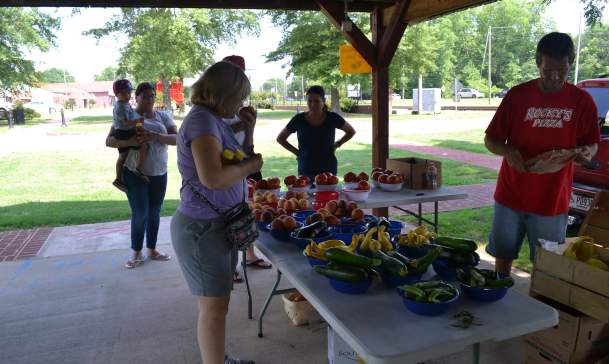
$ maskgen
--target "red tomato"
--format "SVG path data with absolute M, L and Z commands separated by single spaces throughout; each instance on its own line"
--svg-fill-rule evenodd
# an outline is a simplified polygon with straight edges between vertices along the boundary
M 387 179 L 387 183 L 392 184 L 396 184 L 400 183 L 400 179 L 398 175 L 394 174 L 391 174 Z
M 387 180 L 389 176 L 386 174 L 381 174 L 383 175 L 379 176 L 378 182 L 381 183 L 388 183 Z
M 291 175 L 284 178 L 284 184 L 288 186 L 290 186 L 294 184 L 297 179 L 296 176 L 292 175 Z
M 293 187 L 306 187 L 308 184 L 306 179 L 302 178 L 299 178 L 294 182 Z
M 370 188 L 369 183 L 367 181 L 363 180 L 361 181 L 359 181 L 357 189 L 360 190 L 369 190 Z
M 344 175 L 344 181 L 347 182 L 354 182 L 356 175 L 352 172 L 348 172 L 348 173 Z
M 315 179 L 315 183 L 319 185 L 326 185 L 328 180 L 325 174 L 321 173 L 323 174 L 320 174 L 316 175 Z
M 338 184 L 339 181 L 337 176 L 331 175 L 327 180 L 327 184 L 330 185 L 334 185 Z
M 376 181 L 378 181 L 380 176 L 384 174 L 383 173 L 382 171 L 376 171 L 372 173 L 372 179 Z
M 363 181 L 367 181 L 369 180 L 369 176 L 365 172 L 361 172 L 358 176 L 358 178 L 360 181 L 365 180 Z

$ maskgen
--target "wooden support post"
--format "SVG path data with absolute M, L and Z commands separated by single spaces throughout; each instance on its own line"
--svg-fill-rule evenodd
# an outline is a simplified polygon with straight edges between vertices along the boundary
M 389 107 L 388 103 L 389 99 L 389 70 L 388 65 L 373 64 L 372 81 L 372 125 L 373 132 L 372 149 L 372 166 L 386 168 L 386 160 L 389 155 L 389 144 L 388 129 Z M 378 46 L 382 40 L 383 34 L 385 29 L 383 25 L 383 8 L 377 7 L 371 14 L 372 43 Z M 388 208 L 373 209 L 373 214 L 377 216 L 388 216 Z

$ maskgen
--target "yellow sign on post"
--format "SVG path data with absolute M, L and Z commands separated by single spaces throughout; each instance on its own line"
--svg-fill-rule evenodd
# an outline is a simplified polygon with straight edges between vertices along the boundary
M 372 72 L 372 68 L 360 54 L 352 45 L 349 44 L 339 45 L 339 69 L 342 74 L 355 74 L 370 73 Z

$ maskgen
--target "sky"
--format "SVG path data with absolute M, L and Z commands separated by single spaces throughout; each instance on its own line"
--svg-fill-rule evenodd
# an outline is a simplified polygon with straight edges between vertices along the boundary
M 102 26 L 113 14 L 117 13 L 118 9 L 82 8 L 80 15 L 71 15 L 71 9 L 67 8 L 60 9 L 48 8 L 43 11 L 54 13 L 62 17 L 62 25 L 61 30 L 57 31 L 57 46 L 46 53 L 42 54 L 36 52 L 31 56 L 36 60 L 36 69 L 42 70 L 54 67 L 67 69 L 78 81 L 83 82 L 94 81 L 94 74 L 99 74 L 105 67 L 116 65 L 119 57 L 119 49 L 126 44 L 126 37 L 116 38 L 112 36 L 106 37 L 98 42 L 92 37 L 82 35 L 83 31 L 93 28 Z M 268 20 L 263 18 L 261 22 L 261 33 L 259 37 L 243 37 L 239 39 L 234 47 L 223 43 L 215 52 L 215 57 L 218 61 L 227 55 L 236 54 L 244 56 L 246 61 L 246 68 L 254 89 L 258 89 L 266 79 L 277 77 L 285 78 L 287 71 L 286 65 L 287 61 L 266 63 L 264 55 L 274 50 L 281 40 L 281 30 L 273 26 Z M 554 0 L 544 16 L 554 19 L 557 26 L 555 30 L 572 34 L 578 34 L 580 3 L 576 0 Z M 609 18 L 609 6 L 602 21 L 606 22 Z

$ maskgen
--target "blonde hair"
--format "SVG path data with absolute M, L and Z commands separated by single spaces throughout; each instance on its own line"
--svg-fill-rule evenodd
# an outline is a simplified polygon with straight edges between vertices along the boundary
M 210 66 L 203 74 L 192 86 L 192 91 L 191 102 L 196 105 L 200 105 L 205 106 L 217 112 L 221 112 L 226 105 L 227 101 L 238 100 L 240 101 L 245 100 L 250 93 L 251 89 L 249 80 L 243 71 L 237 66 L 229 62 L 221 61 Z

